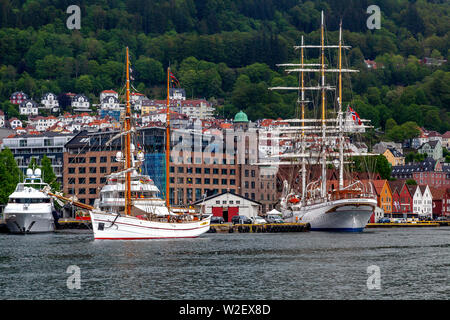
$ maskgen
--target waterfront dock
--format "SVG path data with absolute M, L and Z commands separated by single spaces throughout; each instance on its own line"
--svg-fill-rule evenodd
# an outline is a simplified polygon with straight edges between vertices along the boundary
M 56 228 L 57 230 L 72 229 L 91 229 L 91 221 L 89 220 L 83 220 L 71 218 L 60 218 L 57 223 Z
M 405 223 L 371 223 L 367 224 L 366 228 L 397 228 L 418 227 L 437 227 L 443 225 L 448 225 L 448 223 L 444 224 L 444 223 L 440 224 L 439 222 L 418 222 L 414 223 L 409 222 Z
M 310 223 L 285 223 L 263 224 L 236 224 L 224 223 L 222 224 L 211 224 L 210 229 L 207 233 L 267 233 L 290 232 L 305 232 L 310 231 Z

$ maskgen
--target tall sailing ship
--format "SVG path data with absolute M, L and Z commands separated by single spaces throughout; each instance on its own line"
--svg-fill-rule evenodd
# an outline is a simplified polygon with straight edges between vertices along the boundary
M 73 204 L 89 211 L 95 239 L 116 240 L 191 238 L 197 237 L 209 230 L 211 215 L 203 215 L 190 208 L 172 208 L 169 201 L 170 182 L 169 178 L 170 148 L 170 111 L 169 106 L 170 68 L 168 68 L 167 81 L 166 133 L 165 163 L 166 167 L 166 181 L 165 200 L 159 197 L 159 190 L 150 177 L 141 173 L 140 169 L 144 159 L 143 149 L 136 148 L 137 142 L 136 131 L 131 114 L 130 97 L 130 71 L 128 46 L 126 52 L 126 109 L 121 131 L 110 140 L 107 145 L 116 139 L 122 139 L 122 150 L 116 154 L 116 161 L 123 163 L 123 170 L 109 175 L 107 184 L 100 191 L 100 198 L 96 205 L 92 206 L 82 204 L 60 195 L 52 194 L 58 198 L 69 201 Z
M 339 45 L 324 45 L 324 17 L 322 11 L 321 22 L 321 45 L 305 45 L 302 37 L 300 46 L 295 46 L 294 49 L 300 49 L 300 64 L 281 64 L 277 66 L 287 67 L 286 73 L 299 72 L 299 87 L 274 87 L 270 90 L 295 90 L 299 93 L 297 102 L 299 118 L 284 120 L 289 123 L 288 127 L 280 129 L 280 138 L 292 141 L 294 146 L 293 151 L 273 156 L 279 159 L 277 165 L 285 165 L 300 168 L 299 173 L 301 177 L 301 188 L 295 188 L 284 179 L 284 190 L 280 200 L 281 210 L 285 221 L 310 223 L 311 230 L 340 231 L 362 231 L 368 222 L 377 204 L 376 197 L 370 180 L 365 182 L 352 178 L 344 179 L 344 166 L 352 162 L 347 159 L 353 156 L 366 156 L 371 154 L 358 152 L 349 152 L 348 144 L 349 138 L 343 134 L 360 132 L 372 126 L 365 124 L 368 120 L 360 119 L 349 106 L 345 114 L 342 107 L 342 73 L 359 71 L 342 68 L 342 50 L 351 47 L 342 45 L 342 25 L 339 30 Z M 326 92 L 337 88 L 326 84 L 325 73 L 338 73 L 338 93 L 335 102 L 336 118 L 327 118 Z M 320 119 L 305 118 L 305 108 L 310 101 L 305 98 L 305 93 L 310 91 L 319 93 Z M 325 52 L 327 48 L 338 49 L 338 69 L 327 68 L 325 61 Z M 304 63 L 305 49 L 320 50 L 320 63 Z M 327 175 L 329 166 L 338 169 L 338 184 L 330 189 Z M 320 77 L 318 83 L 309 87 L 305 87 L 305 76 L 311 72 L 319 73 Z M 319 172 L 313 181 L 307 181 L 313 171 Z

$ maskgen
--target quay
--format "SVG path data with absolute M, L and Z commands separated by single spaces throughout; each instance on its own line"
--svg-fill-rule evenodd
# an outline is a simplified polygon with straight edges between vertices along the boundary
M 211 224 L 208 233 L 266 233 L 291 232 L 306 232 L 310 231 L 310 223 L 285 223 L 263 224 L 236 224 L 224 223 L 222 224 Z
M 395 228 L 416 227 L 435 227 L 448 225 L 448 222 L 444 221 L 442 224 L 438 222 L 421 222 L 413 223 L 409 222 L 403 223 L 368 223 L 366 227 L 367 228 Z
M 60 218 L 57 223 L 56 226 L 56 230 L 73 229 L 91 229 L 91 221 L 87 219 L 83 219 L 65 218 Z

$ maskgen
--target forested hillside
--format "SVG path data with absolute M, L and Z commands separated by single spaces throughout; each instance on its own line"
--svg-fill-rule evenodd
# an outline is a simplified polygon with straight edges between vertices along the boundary
M 344 43 L 353 47 L 345 54 L 349 66 L 362 71 L 352 76 L 351 88 L 344 91 L 344 102 L 352 104 L 362 117 L 371 119 L 375 127 L 381 127 L 392 140 L 401 140 L 409 135 L 414 124 L 442 132 L 450 130 L 450 71 L 448 62 L 440 65 L 425 65 L 419 61 L 426 57 L 449 61 L 450 47 L 450 2 L 445 0 L 424 1 L 390 0 L 371 1 L 357 0 L 302 1 L 296 0 L 129 0 L 78 1 L 64 0 L 0 0 L 0 94 L 1 108 L 10 116 L 17 116 L 17 107 L 10 104 L 8 98 L 12 92 L 22 90 L 38 101 L 44 92 L 68 92 L 85 93 L 94 100 L 103 89 L 121 89 L 123 85 L 124 67 L 124 47 L 129 45 L 136 79 L 134 87 L 152 98 L 163 98 L 165 70 L 169 64 L 190 97 L 204 97 L 219 102 L 218 116 L 230 117 L 240 109 L 246 111 L 250 119 L 288 117 L 294 114 L 296 93 L 285 94 L 266 90 L 272 85 L 295 85 L 298 81 L 294 75 L 287 76 L 274 64 L 298 61 L 298 53 L 291 47 L 299 42 L 303 34 L 307 43 L 319 44 L 320 10 L 326 11 L 327 42 L 337 43 L 339 21 L 343 19 Z M 81 30 L 70 30 L 66 27 L 67 7 L 75 3 L 81 7 Z M 373 4 L 379 5 L 382 14 L 381 29 L 368 30 L 366 8 Z M 368 70 L 363 59 L 376 60 L 377 70 Z M 326 59 L 331 63 L 336 63 L 336 55 L 330 54 Z M 308 57 L 316 56 L 311 52 Z

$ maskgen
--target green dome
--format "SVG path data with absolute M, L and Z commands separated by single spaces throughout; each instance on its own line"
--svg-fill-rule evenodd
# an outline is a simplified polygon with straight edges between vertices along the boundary
M 242 111 L 238 112 L 235 116 L 234 120 L 235 124 L 237 122 L 249 122 L 247 115 Z

